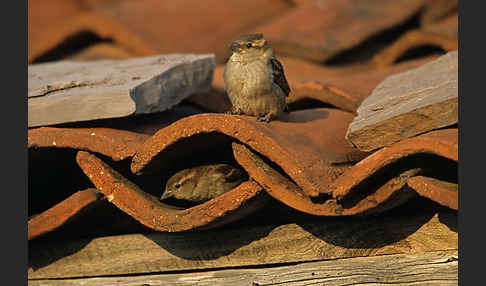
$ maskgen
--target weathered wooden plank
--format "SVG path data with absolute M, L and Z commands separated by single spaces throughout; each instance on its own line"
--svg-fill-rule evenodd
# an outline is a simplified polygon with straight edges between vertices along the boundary
M 420 252 L 457 249 L 458 235 L 455 229 L 457 213 L 448 210 L 438 214 L 429 213 L 396 217 L 350 218 L 328 219 L 315 222 L 302 222 L 277 226 L 258 226 L 187 233 L 167 233 L 133 234 L 82 240 L 73 242 L 51 242 L 47 244 L 32 245 L 29 249 L 29 278 L 60 278 L 134 274 L 174 271 L 287 263 L 353 257 L 405 253 L 420 253 Z
M 420 67 L 400 74 L 390 76 L 377 86 L 370 96 L 363 101 L 357 111 L 358 115 L 354 119 L 349 126 L 345 137 L 351 144 L 364 151 L 371 151 L 381 147 L 387 146 L 406 138 L 435 129 L 458 123 L 458 52 L 454 51 Z
M 354 285 L 361 284 L 386 285 L 390 284 L 409 285 L 458 285 L 458 250 L 453 250 L 429 252 L 414 254 L 400 254 L 369 257 L 362 257 L 303 263 L 288 266 L 270 267 L 259 269 L 222 269 L 224 270 L 191 273 L 114 277 L 107 277 L 59 280 L 30 280 L 28 284 L 33 286 L 50 285 L 91 285 L 95 286 L 116 285 L 134 286 L 145 285 L 155 286 L 160 285 L 230 285 L 237 286 L 260 285 L 288 285 L 292 286 L 305 285 Z
M 171 55 L 161 55 L 121 60 L 111 60 L 84 62 L 63 61 L 52 63 L 29 65 L 28 70 L 28 126 L 31 127 L 106 118 L 122 117 L 135 114 L 159 112 L 170 108 L 192 94 L 207 91 L 211 85 L 213 72 L 215 64 L 214 55 L 175 54 Z

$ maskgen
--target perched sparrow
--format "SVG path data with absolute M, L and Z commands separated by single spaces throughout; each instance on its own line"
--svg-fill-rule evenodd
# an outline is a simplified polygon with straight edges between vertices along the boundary
M 262 34 L 249 34 L 247 35 L 242 35 L 231 44 L 231 49 L 233 53 L 226 64 L 224 72 L 224 80 L 228 96 L 233 106 L 231 113 L 236 114 L 244 114 L 256 116 L 259 121 L 264 121 L 269 122 L 272 118 L 281 114 L 288 109 L 285 100 L 290 91 L 281 63 L 275 58 L 272 50 L 268 45 Z
M 173 175 L 168 181 L 164 192 L 160 200 L 171 198 L 197 203 L 201 203 L 214 198 L 234 188 L 248 178 L 245 172 L 237 168 L 227 164 L 215 164 L 213 165 L 204 165 L 182 170 Z

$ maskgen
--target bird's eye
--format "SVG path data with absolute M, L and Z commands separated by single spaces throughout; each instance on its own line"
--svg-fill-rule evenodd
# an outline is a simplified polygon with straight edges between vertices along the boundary
M 178 189 L 181 187 L 181 184 L 177 183 L 179 184 L 175 184 L 175 188 Z
M 247 45 L 247 48 L 251 48 L 252 46 L 251 42 L 250 44 L 249 42 Z

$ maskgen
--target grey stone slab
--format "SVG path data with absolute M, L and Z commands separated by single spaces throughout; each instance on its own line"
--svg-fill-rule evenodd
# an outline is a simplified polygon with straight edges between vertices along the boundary
M 357 115 L 348 127 L 346 138 L 351 144 L 363 151 L 371 151 L 428 131 L 452 125 L 458 122 L 458 52 L 454 51 L 442 56 L 434 61 L 406 72 L 390 76 L 374 89 L 371 95 L 363 101 L 357 111 Z
M 158 112 L 166 110 L 177 104 L 185 98 L 193 94 L 207 91 L 211 85 L 215 63 L 214 55 L 210 54 L 201 55 L 189 54 L 170 54 L 119 60 L 107 60 L 87 62 L 80 62 L 64 61 L 32 65 L 28 66 L 28 126 L 32 127 L 49 125 L 70 122 L 122 117 L 138 114 Z

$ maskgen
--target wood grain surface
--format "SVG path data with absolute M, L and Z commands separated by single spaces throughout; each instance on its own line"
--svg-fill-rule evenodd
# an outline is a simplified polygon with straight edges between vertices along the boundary
M 311 285 L 408 285 L 458 285 L 458 250 L 448 250 L 411 254 L 404 254 L 386 255 L 371 257 L 361 257 L 314 262 L 301 263 L 294 265 L 268 267 L 259 269 L 254 268 L 236 269 L 225 269 L 217 271 L 208 271 L 192 273 L 165 274 L 117 277 L 106 277 L 71 279 L 55 280 L 30 280 L 28 284 L 33 286 L 50 285 L 60 285 L 64 286 L 79 285 L 105 286 L 110 285 L 141 286 L 172 285 L 176 286 L 191 285 L 226 285 L 241 286 L 288 285 L 292 286 Z
M 457 231 L 457 213 L 446 209 L 438 213 L 426 213 L 389 217 L 383 216 L 327 219 L 286 224 L 218 229 L 198 232 L 134 234 L 104 237 L 74 241 L 49 241 L 45 243 L 31 244 L 29 250 L 29 279 L 44 279 L 136 274 L 179 271 L 194 271 L 207 269 L 278 264 L 344 258 L 374 256 L 388 254 L 408 254 L 457 249 L 458 238 Z

